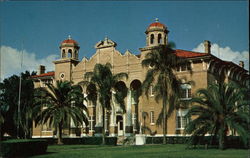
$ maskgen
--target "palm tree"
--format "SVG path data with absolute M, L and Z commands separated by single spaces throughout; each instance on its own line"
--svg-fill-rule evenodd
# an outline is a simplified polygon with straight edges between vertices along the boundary
M 144 111 L 142 113 L 143 122 L 143 126 L 142 130 L 143 128 L 142 133 L 145 134 L 146 126 L 146 118 L 148 117 L 148 113 Z
M 179 82 L 177 78 L 174 73 L 173 69 L 182 64 L 186 64 L 186 60 L 180 58 L 175 55 L 173 50 L 171 49 L 171 45 L 166 45 L 168 46 L 159 46 L 158 49 L 152 51 L 147 54 L 146 54 L 145 58 L 142 62 L 142 66 L 148 68 L 149 68 L 147 72 L 146 77 L 142 85 L 142 89 L 144 90 L 146 96 L 148 96 L 148 91 L 149 91 L 152 84 L 154 84 L 153 89 L 153 90 L 156 94 L 155 95 L 155 99 L 158 103 L 161 98 L 162 100 L 162 114 L 158 116 L 162 119 L 161 123 L 163 123 L 163 133 L 164 137 L 163 140 L 163 144 L 167 144 L 166 143 L 167 119 L 173 111 L 174 107 L 173 109 L 174 104 L 170 104 L 169 100 L 177 100 L 173 98 L 175 98 L 179 95 L 180 91 L 180 87 Z M 167 112 L 167 105 L 169 110 Z
M 185 133 L 192 135 L 190 140 L 191 142 L 198 137 L 202 137 L 206 134 L 212 134 L 211 142 L 212 144 L 213 139 L 217 137 L 219 138 L 219 149 L 226 149 L 227 136 L 229 131 L 235 131 L 242 139 L 246 143 L 248 139 L 249 135 L 247 128 L 249 121 L 248 113 L 244 110 L 249 104 L 249 97 L 247 100 L 244 96 L 247 94 L 235 84 L 231 83 L 228 84 L 224 83 L 220 83 L 216 84 L 209 85 L 207 89 L 201 89 L 196 92 L 196 97 L 192 98 L 191 102 L 195 103 L 188 112 L 187 117 L 195 116 L 195 119 L 189 122 L 190 123 L 186 126 Z
M 47 84 L 47 87 L 37 89 L 37 92 L 35 96 L 35 110 L 36 116 L 35 121 L 36 125 L 41 124 L 49 123 L 49 127 L 53 125 L 57 130 L 58 138 L 58 144 L 63 144 L 62 139 L 62 130 L 64 125 L 69 122 L 70 119 L 72 119 L 75 125 L 82 125 L 83 121 L 88 126 L 88 121 L 87 110 L 86 106 L 82 104 L 84 99 L 82 92 L 82 88 L 78 85 L 73 85 L 68 81 L 56 81 L 55 86 L 51 84 Z
M 86 81 L 84 81 L 78 84 L 82 84 L 86 86 L 91 84 L 95 85 L 97 97 L 98 100 L 102 108 L 102 114 L 103 112 L 102 118 L 103 124 L 102 133 L 103 137 L 102 142 L 104 146 L 105 144 L 105 133 L 106 135 L 105 128 L 106 124 L 105 123 L 105 111 L 110 110 L 111 110 L 111 102 L 110 102 L 112 98 L 112 90 L 115 90 L 115 98 L 120 105 L 123 110 L 124 111 L 125 111 L 125 107 L 124 98 L 125 98 L 127 93 L 126 94 L 127 89 L 122 89 L 116 86 L 116 85 L 120 79 L 124 78 L 128 78 L 128 77 L 127 73 L 120 73 L 113 75 L 111 70 L 111 66 L 112 67 L 110 63 L 106 63 L 105 65 L 100 64 L 96 64 L 94 68 L 93 72 L 86 72 L 85 77 Z M 94 101 L 96 100 L 91 100 L 96 98 L 96 97 L 89 97 L 90 100 Z

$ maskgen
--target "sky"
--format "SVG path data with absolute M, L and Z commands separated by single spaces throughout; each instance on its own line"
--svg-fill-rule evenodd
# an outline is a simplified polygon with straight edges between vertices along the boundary
M 168 38 L 176 44 L 176 49 L 180 49 L 204 52 L 203 41 L 208 39 L 212 44 L 212 54 L 224 60 L 232 61 L 238 64 L 241 60 L 245 62 L 245 68 L 249 71 L 249 16 L 248 1 L 240 1 L 121 1 L 117 2 L 113 1 L 77 1 L 73 2 L 67 1 L 28 1 L 24 2 L 12 1 L 0 1 L 0 33 L 1 73 L 0 80 L 26 70 L 32 71 L 37 70 L 40 64 L 45 65 L 47 71 L 54 71 L 54 66 L 52 61 L 58 59 L 60 54 L 59 46 L 62 41 L 68 38 L 69 35 L 80 44 L 80 52 L 79 57 L 80 61 L 85 55 L 89 59 L 95 52 L 94 44 L 107 37 L 117 43 L 117 49 L 123 54 L 126 50 L 130 50 L 133 54 L 140 54 L 139 48 L 145 47 L 145 31 L 150 24 L 154 22 L 157 17 L 161 23 L 165 24 L 170 32 Z M 23 62 L 21 67 L 21 58 Z

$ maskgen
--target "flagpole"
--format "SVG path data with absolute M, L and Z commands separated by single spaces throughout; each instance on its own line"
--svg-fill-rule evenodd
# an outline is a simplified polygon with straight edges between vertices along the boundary
M 22 75 L 22 72 L 20 72 L 19 85 L 19 90 L 18 105 L 18 112 L 17 127 L 17 138 L 21 138 L 19 137 L 20 123 L 21 118 L 20 115 L 20 111 L 21 97 L 21 90 L 22 86 L 21 88 L 22 78 L 21 79 Z M 20 61 L 21 71 L 22 71 L 23 56 L 23 44 L 22 42 L 21 55 L 21 63 Z

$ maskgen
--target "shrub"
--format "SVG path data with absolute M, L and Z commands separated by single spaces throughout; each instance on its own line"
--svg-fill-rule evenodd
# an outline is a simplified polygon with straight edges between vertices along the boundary
M 102 143 L 102 137 L 82 137 L 80 138 L 63 138 L 63 143 L 66 145 L 83 144 L 81 145 L 101 145 Z M 105 137 L 106 143 L 106 145 L 117 145 L 117 137 Z M 53 138 L 38 138 L 42 140 L 46 140 L 48 141 L 50 145 L 55 144 L 57 143 L 57 139 Z
M 218 140 L 218 138 L 214 138 L 213 142 L 212 140 L 211 142 L 212 137 L 210 136 L 201 137 L 203 136 L 192 137 L 190 140 L 191 137 L 187 136 L 167 136 L 167 144 L 186 144 L 190 145 L 194 147 L 201 145 L 207 145 L 211 147 L 217 147 L 219 143 Z M 248 144 L 244 144 L 242 140 L 241 140 L 239 136 L 227 136 L 227 145 L 226 143 L 227 148 L 248 148 L 249 144 L 250 145 L 248 141 Z M 163 137 L 152 137 L 148 136 L 150 137 L 146 137 L 146 144 L 162 144 L 163 142 Z
M 185 144 L 187 141 L 189 137 L 181 136 L 167 136 L 167 144 Z M 146 144 L 162 144 L 163 142 L 163 137 L 147 137 L 146 140 Z
M 13 140 L 9 140 L 1 142 L 1 156 L 6 157 L 22 157 L 34 155 L 46 153 L 48 142 L 44 140 L 30 139 L 21 139 L 23 140 L 11 139 Z

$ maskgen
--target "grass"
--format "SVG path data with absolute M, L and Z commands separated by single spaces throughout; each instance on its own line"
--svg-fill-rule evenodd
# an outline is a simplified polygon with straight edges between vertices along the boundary
M 186 145 L 157 145 L 135 146 L 108 146 L 86 145 L 53 145 L 48 147 L 47 154 L 43 155 L 35 156 L 32 158 L 51 158 L 55 157 L 66 158 L 80 158 L 78 157 L 87 158 L 247 158 L 249 153 L 248 150 L 238 149 L 229 149 L 225 150 L 211 149 L 206 150 L 204 149 L 186 149 Z

